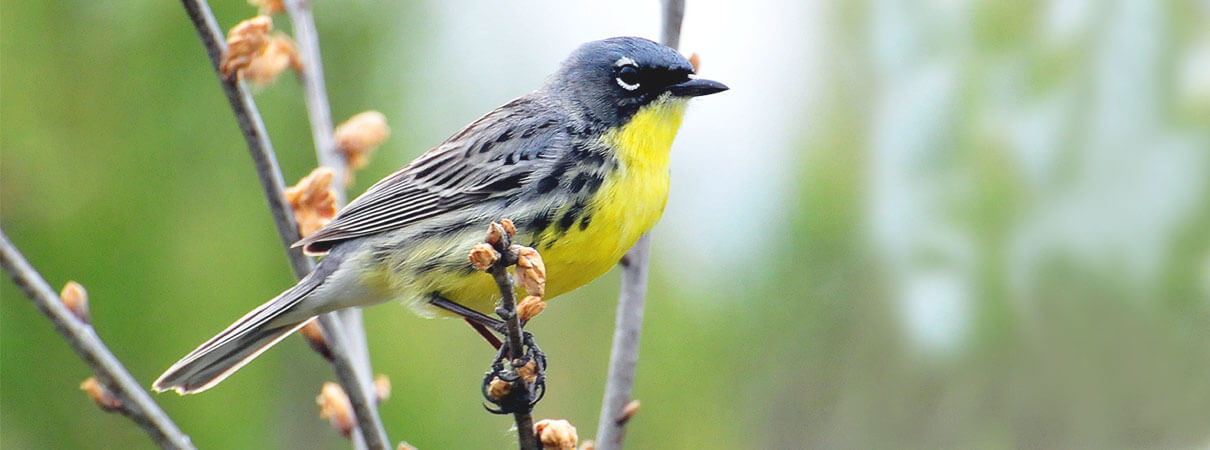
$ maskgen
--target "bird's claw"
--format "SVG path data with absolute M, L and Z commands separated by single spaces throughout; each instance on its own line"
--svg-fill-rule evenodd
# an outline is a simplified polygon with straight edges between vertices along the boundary
M 545 395 L 545 382 L 546 356 L 536 344 L 531 333 L 524 331 L 522 344 L 525 349 L 521 357 L 508 362 L 509 346 L 507 342 L 502 345 L 491 365 L 492 370 L 486 373 L 481 388 L 482 395 L 489 404 L 496 405 L 496 409 L 484 403 L 485 409 L 494 414 L 509 414 L 517 412 L 528 412 Z M 493 388 L 493 383 L 507 383 L 508 388 L 503 390 Z M 514 389 L 519 385 L 526 389 Z M 532 363 L 532 367 L 527 368 Z

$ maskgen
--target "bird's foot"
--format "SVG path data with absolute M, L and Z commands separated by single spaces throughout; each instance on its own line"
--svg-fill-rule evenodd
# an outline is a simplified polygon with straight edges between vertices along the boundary
M 481 390 L 485 400 L 496 407 L 484 405 L 487 410 L 495 414 L 509 414 L 517 412 L 528 412 L 545 395 L 545 382 L 546 356 L 536 344 L 531 333 L 523 332 L 522 345 L 524 349 L 521 357 L 508 360 L 509 345 L 506 341 L 498 351 L 489 372 L 485 374 Z

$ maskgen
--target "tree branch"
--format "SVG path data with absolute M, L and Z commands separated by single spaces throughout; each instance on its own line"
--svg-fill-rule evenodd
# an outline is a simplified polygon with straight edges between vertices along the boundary
M 160 447 L 172 449 L 195 449 L 189 438 L 183 433 L 104 344 L 91 325 L 82 321 L 68 309 L 57 294 L 11 242 L 4 233 L 0 230 L 0 263 L 16 284 L 35 305 L 52 323 L 57 331 L 64 336 L 75 352 L 91 367 L 104 386 L 117 396 L 121 404 L 119 411 L 136 422 Z
M 662 24 L 661 41 L 663 44 L 674 49 L 679 48 L 679 44 L 685 8 L 685 0 L 662 0 L 663 13 L 662 16 L 663 20 Z
M 599 450 L 615 450 L 621 448 L 625 435 L 625 426 L 629 418 L 625 411 L 631 401 L 638 358 L 648 273 L 650 246 L 650 235 L 644 235 L 622 259 L 621 289 L 616 317 L 616 322 L 606 386 L 598 427 L 596 445 Z M 685 7 L 685 0 L 662 0 L 663 16 L 662 40 L 664 44 L 675 49 L 679 46 L 680 34 Z
M 327 96 L 317 32 L 309 0 L 285 0 L 284 4 L 292 24 L 294 37 L 302 63 L 301 81 L 303 85 L 316 153 L 319 165 L 332 169 L 334 173 L 333 184 L 337 197 L 338 207 L 346 202 L 345 188 L 346 164 L 343 156 L 339 154 L 333 136 L 333 123 Z
M 605 450 L 621 449 L 625 434 L 625 407 L 631 401 L 635 374 L 637 365 L 648 273 L 648 265 L 650 249 L 650 235 L 644 235 L 622 260 L 621 289 L 616 317 L 616 324 L 603 403 L 598 426 L 596 444 L 598 449 Z
M 348 167 L 345 156 L 340 154 L 333 136 L 332 109 L 328 102 L 328 92 L 323 75 L 323 59 L 319 54 L 319 34 L 315 26 L 315 16 L 311 12 L 311 0 L 288 0 L 283 2 L 294 30 L 294 40 L 298 45 L 302 68 L 300 76 L 306 97 L 307 116 L 311 121 L 311 137 L 315 145 L 315 154 L 320 166 L 333 169 L 332 188 L 336 195 L 336 208 L 341 208 L 347 201 L 345 184 Z M 361 384 L 365 391 L 365 397 L 374 398 L 373 370 L 370 366 L 369 346 L 365 340 L 365 329 L 362 324 L 362 308 L 346 308 L 336 312 L 345 328 L 350 355 L 363 377 Z
M 290 246 L 299 239 L 298 229 L 290 207 L 284 197 L 284 181 L 262 120 L 249 91 L 243 83 L 235 79 L 227 80 L 218 71 L 225 40 L 214 16 L 205 0 L 181 0 L 203 43 L 245 138 L 281 239 L 292 267 L 297 277 L 302 278 L 314 268 L 313 262 L 302 253 L 301 249 Z M 339 381 L 349 398 L 366 446 L 373 449 L 386 449 L 388 440 L 380 419 L 375 408 L 371 406 L 368 386 L 362 387 L 362 380 L 369 380 L 370 376 L 360 376 L 357 364 L 351 360 L 344 328 L 334 313 L 321 315 L 319 321 L 332 351 L 332 365 Z
M 302 60 L 300 78 L 304 88 L 306 103 L 318 164 L 333 170 L 332 189 L 336 195 L 338 209 L 347 202 L 345 188 L 348 171 L 345 157 L 339 153 L 334 139 L 333 123 L 327 94 L 317 30 L 310 5 L 310 0 L 287 0 L 283 2 L 291 21 L 295 40 Z M 362 312 L 359 308 L 348 308 L 335 313 L 340 318 L 346 333 L 349 355 L 362 376 L 360 383 L 367 398 L 374 398 L 372 372 L 366 336 L 363 325 Z
M 499 259 L 488 268 L 488 273 L 492 275 L 501 294 L 501 304 L 495 311 L 506 324 L 507 344 L 506 367 L 510 368 L 514 374 L 529 361 L 523 361 L 525 354 L 521 320 L 517 312 L 513 278 L 508 271 L 508 266 L 517 264 L 518 254 L 512 248 L 512 234 L 499 224 L 492 222 L 492 229 L 487 240 L 500 254 Z M 524 405 L 514 405 L 513 415 L 517 426 L 519 447 L 522 450 L 537 450 L 541 448 L 535 435 L 529 396 L 513 396 L 523 400 Z M 530 392 L 524 377 L 516 376 L 512 388 L 516 392 Z M 492 235 L 500 236 L 496 242 L 492 242 Z

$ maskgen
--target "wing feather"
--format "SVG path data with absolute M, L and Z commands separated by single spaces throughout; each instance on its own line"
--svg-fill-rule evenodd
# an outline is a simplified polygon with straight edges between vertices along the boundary
M 422 220 L 462 209 L 488 199 L 519 195 L 529 190 L 531 184 L 553 168 L 558 156 L 569 146 L 570 138 L 564 127 L 552 126 L 560 123 L 556 110 L 539 103 L 533 96 L 526 96 L 509 103 L 485 115 L 443 143 L 374 185 L 347 206 L 326 226 L 295 244 L 313 253 L 322 253 L 341 241 L 405 227 Z

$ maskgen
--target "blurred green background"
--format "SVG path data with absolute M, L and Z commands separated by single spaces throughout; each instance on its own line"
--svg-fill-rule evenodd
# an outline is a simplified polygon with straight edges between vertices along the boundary
M 1210 446 L 1210 1 L 1001 1 L 713 2 L 689 0 L 682 50 L 702 53 L 705 74 L 734 88 L 694 103 L 674 150 L 673 196 L 657 237 L 636 394 L 644 406 L 628 430 L 632 448 L 1011 448 L 1185 448 Z M 1 2 L 0 18 L 0 226 L 55 287 L 74 279 L 88 287 L 96 330 L 146 386 L 174 360 L 293 281 L 241 138 L 196 35 L 178 2 L 137 0 L 125 2 Z M 354 195 L 484 112 L 534 87 L 579 43 L 612 35 L 658 36 L 658 2 L 634 0 L 588 5 L 540 2 L 315 1 L 333 112 L 338 121 L 369 108 L 385 112 L 394 133 L 350 189 Z M 366 311 L 374 372 L 390 375 L 395 391 L 381 409 L 389 436 L 425 448 L 512 448 L 511 419 L 482 412 L 477 386 L 492 353 L 470 329 L 455 321 L 419 319 L 394 303 Z M 90 372 L 10 282 L 0 284 L 0 448 L 151 448 L 150 441 L 126 419 L 98 411 L 76 387 Z M 157 399 L 201 448 L 345 448 L 347 444 L 320 419 L 313 399 L 331 371 L 300 339 L 292 337 L 213 390 L 197 396 L 158 395 Z M 615 273 L 558 300 L 531 326 L 551 358 L 549 389 L 535 416 L 570 419 L 586 440 L 594 436 L 613 325 L 618 278 Z M 300 87 L 289 75 L 255 95 L 290 183 L 309 172 L 315 162 Z M 251 6 L 232 0 L 212 4 L 224 30 L 255 12 Z

